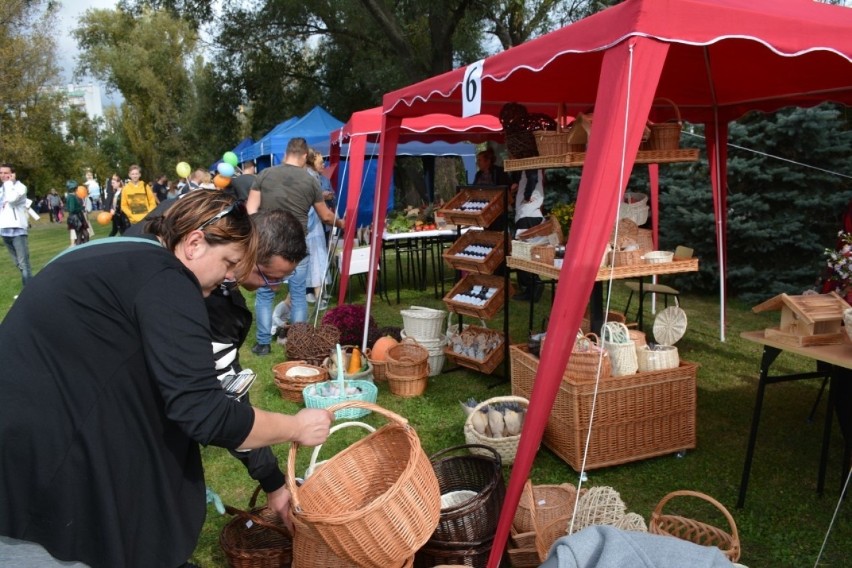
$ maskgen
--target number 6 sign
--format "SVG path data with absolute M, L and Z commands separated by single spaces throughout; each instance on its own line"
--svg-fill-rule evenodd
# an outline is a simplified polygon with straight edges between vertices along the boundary
M 484 60 L 480 60 L 466 67 L 462 87 L 463 91 L 462 94 L 463 102 L 462 117 L 468 117 L 481 113 L 481 102 L 482 98 L 481 91 L 481 77 L 484 64 Z

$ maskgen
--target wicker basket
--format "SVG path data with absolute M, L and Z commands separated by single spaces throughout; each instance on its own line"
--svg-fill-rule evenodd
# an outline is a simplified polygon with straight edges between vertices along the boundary
M 430 568 L 442 566 L 454 566 L 458 565 L 476 568 L 486 568 L 488 559 L 491 552 L 493 537 L 481 542 L 463 542 L 447 543 L 430 541 L 415 554 L 414 568 Z
M 476 226 L 485 228 L 492 224 L 504 211 L 505 190 L 499 189 L 463 188 L 437 212 L 444 216 L 448 223 L 463 226 Z M 470 211 L 461 209 L 466 202 L 475 200 L 487 202 L 483 209 Z
M 289 451 L 287 485 L 291 495 L 293 518 L 297 533 L 304 530 L 310 540 L 323 540 L 335 554 L 364 567 L 386 568 L 400 564 L 426 543 L 437 525 L 440 515 L 440 488 L 430 461 L 423 451 L 417 434 L 403 417 L 374 404 L 351 401 L 332 406 L 329 411 L 364 409 L 386 416 L 387 424 L 340 452 L 320 468 L 298 488 L 295 467 L 299 443 L 292 442 Z
M 308 385 L 328 380 L 328 371 L 323 367 L 319 366 L 309 365 L 304 361 L 290 361 L 273 366 L 274 381 L 279 390 L 281 397 L 287 400 L 298 403 L 303 403 L 303 390 Z M 304 367 L 318 371 L 316 375 L 305 375 L 291 376 L 287 375 L 287 371 L 294 367 Z
M 602 339 L 605 348 L 610 357 L 612 369 L 612 376 L 619 376 L 628 375 L 636 373 L 638 369 L 637 350 L 634 341 L 630 338 L 629 331 L 624 323 L 618 322 L 608 322 L 603 326 L 602 333 Z
M 641 148 L 643 150 L 675 150 L 679 148 L 682 125 L 682 119 L 677 105 L 672 100 L 665 98 L 656 99 L 665 102 L 672 106 L 675 114 L 676 122 L 671 122 L 655 123 L 649 124 L 650 131 L 650 135 L 647 141 Z
M 419 396 L 423 394 L 427 388 L 429 375 L 428 370 L 422 374 L 408 375 L 396 375 L 389 370 L 386 373 L 386 378 L 391 394 L 405 398 L 409 398 Z
M 466 325 L 464 332 L 475 334 L 490 334 L 500 340 L 500 344 L 494 349 L 482 360 L 460 353 L 455 352 L 451 343 L 443 350 L 446 357 L 460 366 L 478 371 L 485 374 L 491 374 L 503 360 L 505 355 L 505 347 L 503 343 L 505 340 L 501 332 L 478 326 Z
M 463 235 L 448 249 L 441 256 L 453 269 L 485 274 L 492 274 L 497 267 L 501 265 L 505 257 L 505 241 L 503 233 L 494 231 L 468 231 Z M 459 256 L 469 247 L 478 245 L 492 248 L 484 257 Z
M 376 360 L 371 357 L 371 350 L 368 348 L 365 352 L 368 360 L 373 368 L 373 378 L 374 382 L 381 382 L 386 381 L 386 368 L 387 364 L 386 360 L 381 360 L 383 361 Z
M 590 470 L 677 452 L 696 447 L 696 384 L 697 364 L 682 361 L 679 368 L 610 378 L 598 385 L 594 421 L 585 469 Z M 578 383 L 565 376 L 560 385 L 544 434 L 544 443 L 578 472 L 581 468 L 596 384 L 589 382 Z M 540 360 L 527 352 L 526 346 L 511 346 L 511 368 L 512 393 L 529 398 Z
M 286 564 L 295 568 L 359 568 L 359 565 L 337 555 L 320 539 L 314 539 L 304 531 L 296 531 L 293 540 L 293 558 L 292 565 Z M 397 568 L 411 568 L 414 564 L 414 556 L 391 566 Z
M 650 533 L 675 537 L 704 546 L 717 546 L 731 562 L 738 562 L 741 552 L 741 545 L 736 524 L 729 511 L 720 503 L 708 495 L 698 492 L 685 490 L 671 492 L 659 502 L 652 514 L 648 529 Z M 681 516 L 669 514 L 663 514 L 663 508 L 668 502 L 677 497 L 694 497 L 710 503 L 722 513 L 730 528 L 729 532 L 705 523 Z
M 289 566 L 292 558 L 292 543 L 290 534 L 276 512 L 266 506 L 255 507 L 261 487 L 257 486 L 249 502 L 249 510 L 245 511 L 225 505 L 226 512 L 235 516 L 223 528 L 220 534 L 219 543 L 228 561 L 228 565 L 234 568 L 280 568 Z
M 509 153 L 516 158 L 526 158 L 538 156 L 538 151 L 535 137 L 533 132 L 527 131 L 517 131 L 515 132 L 505 132 L 505 138 L 506 146 Z
M 505 489 L 500 456 L 492 447 L 479 445 L 470 446 L 461 445 L 449 448 L 432 455 L 430 459 L 443 495 L 456 491 L 471 491 L 475 493 L 474 497 L 462 503 L 441 509 L 439 522 L 427 545 L 431 546 L 438 542 L 477 542 L 492 538 L 496 531 L 497 524 L 505 495 Z M 480 452 L 476 454 L 468 453 L 475 447 Z
M 609 252 L 608 257 L 607 264 L 612 266 L 617 267 L 641 264 L 643 259 L 643 251 L 637 248 L 633 250 L 616 250 Z M 638 245 L 634 240 L 631 244 L 638 247 Z
M 287 335 L 286 351 L 288 360 L 302 360 L 311 365 L 321 366 L 330 351 L 340 340 L 340 332 L 338 328 L 332 325 L 324 324 L 316 327 L 304 322 L 300 322 L 290 325 Z
M 344 372 L 344 379 L 348 381 L 353 380 L 374 382 L 374 366 L 367 355 L 361 354 L 362 361 L 366 362 L 358 372 L 352 373 Z M 336 357 L 328 356 L 323 362 L 322 366 L 328 370 L 329 376 L 337 376 L 337 365 L 335 361 Z M 344 360 L 344 369 L 348 369 L 349 364 L 352 355 L 352 351 L 356 346 L 343 346 L 344 352 L 343 356 Z
M 410 308 L 401 310 L 405 333 L 409 337 L 419 341 L 436 339 L 441 336 L 445 319 L 447 315 L 446 311 L 416 306 L 411 306 Z
M 546 218 L 543 222 L 538 225 L 522 231 L 516 234 L 516 238 L 522 240 L 526 240 L 538 237 L 547 236 L 550 240 L 550 244 L 555 245 L 564 244 L 565 240 L 561 225 L 556 217 L 552 215 Z
M 443 299 L 449 310 L 458 314 L 467 315 L 487 320 L 495 316 L 503 306 L 505 301 L 504 294 L 505 282 L 503 276 L 498 276 L 479 274 L 467 274 L 455 285 Z M 456 300 L 457 295 L 470 294 L 474 286 L 485 286 L 491 289 L 496 289 L 496 292 L 481 305 Z M 510 283 L 510 295 L 514 293 L 514 287 Z
M 648 195 L 637 192 L 625 192 L 624 199 L 620 204 L 619 209 L 619 217 L 629 219 L 636 223 L 637 226 L 642 226 L 647 222 L 649 213 L 648 200 Z
M 595 383 L 600 368 L 600 379 L 605 379 L 611 376 L 612 372 L 610 357 L 601 345 L 601 341 L 595 333 L 587 333 L 576 341 L 565 371 L 567 380 L 577 383 Z
M 636 348 L 636 352 L 638 363 L 638 370 L 641 372 L 650 372 L 677 368 L 679 365 L 679 356 L 677 347 L 668 345 L 664 345 L 658 344 L 652 348 L 647 345 Z
M 652 264 L 659 264 L 672 262 L 674 253 L 670 251 L 649 251 L 644 254 L 642 258 L 645 263 Z
M 378 390 L 374 382 L 364 381 L 343 381 L 343 388 L 350 387 L 357 387 L 361 391 L 354 394 L 334 396 L 321 396 L 320 389 L 332 381 L 324 383 L 317 383 L 307 386 L 303 391 L 304 402 L 307 408 L 328 408 L 346 402 L 358 402 L 375 403 L 377 398 Z M 335 414 L 335 419 L 352 419 L 364 417 L 370 412 L 368 407 L 353 406 L 339 411 Z M 338 385 L 341 381 L 333 381 Z
M 397 377 L 419 377 L 428 375 L 428 361 L 429 353 L 427 349 L 421 345 L 414 339 L 407 337 L 401 342 L 388 349 L 387 354 L 387 358 L 386 377 L 390 380 L 390 375 Z
M 539 245 L 532 248 L 530 260 L 546 264 L 553 265 L 555 257 L 555 247 Z
M 513 522 L 513 530 L 520 534 L 534 532 L 536 528 L 546 525 L 557 519 L 572 516 L 578 491 L 575 486 L 569 483 L 557 485 L 534 485 L 528 480 L 517 508 Z
M 503 465 L 509 465 L 513 464 L 517 451 L 520 438 L 520 434 L 512 436 L 500 437 L 491 437 L 481 434 L 475 430 L 471 419 L 474 414 L 489 404 L 495 404 L 503 402 L 514 402 L 529 406 L 529 399 L 518 396 L 504 396 L 488 399 L 479 403 L 467 417 L 463 428 L 467 444 L 488 446 L 500 455 Z M 490 455 L 484 450 L 471 449 L 472 453 L 483 455 Z
M 560 104 L 558 108 L 556 123 L 558 128 L 554 131 L 549 131 L 541 130 L 534 133 L 538 156 L 553 156 L 565 154 L 571 152 L 585 152 L 586 143 L 572 143 L 572 137 L 571 126 L 565 126 L 566 118 L 564 115 L 564 105 Z

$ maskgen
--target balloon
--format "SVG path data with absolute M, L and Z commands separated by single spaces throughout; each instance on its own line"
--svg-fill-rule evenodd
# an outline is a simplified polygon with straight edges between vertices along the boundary
M 86 199 L 87 198 L 89 193 L 87 187 L 81 185 L 77 187 L 76 192 L 75 192 L 77 197 L 82 200 Z
M 229 178 L 233 176 L 235 172 L 234 166 L 226 162 L 220 162 L 217 167 L 218 173 L 227 178 Z
M 177 173 L 181 178 L 188 178 L 191 172 L 191 167 L 188 163 L 184 162 L 178 162 L 176 169 Z
M 219 189 L 223 189 L 229 185 L 231 181 L 230 177 L 226 177 L 221 175 L 216 175 L 213 180 L 214 186 Z
M 229 151 L 224 153 L 222 157 L 222 161 L 230 165 L 235 168 L 237 167 L 238 163 L 238 156 L 233 152 Z
M 97 222 L 101 225 L 106 225 L 110 223 L 112 219 L 112 214 L 107 211 L 101 211 L 97 216 Z

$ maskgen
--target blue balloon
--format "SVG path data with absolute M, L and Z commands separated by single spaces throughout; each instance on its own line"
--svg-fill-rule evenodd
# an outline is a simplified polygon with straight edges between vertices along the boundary
M 235 171 L 234 167 L 230 164 L 226 162 L 220 162 L 217 167 L 218 173 L 224 177 L 230 178 L 234 175 Z

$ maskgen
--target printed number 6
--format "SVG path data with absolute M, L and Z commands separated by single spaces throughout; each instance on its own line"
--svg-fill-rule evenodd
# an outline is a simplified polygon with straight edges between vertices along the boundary
M 474 65 L 469 68 L 467 74 L 465 81 L 465 97 L 467 102 L 472 102 L 476 99 L 477 93 L 477 85 L 478 81 L 475 77 L 475 73 L 479 67 Z

